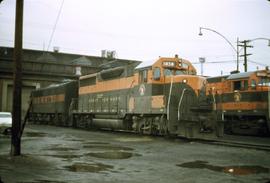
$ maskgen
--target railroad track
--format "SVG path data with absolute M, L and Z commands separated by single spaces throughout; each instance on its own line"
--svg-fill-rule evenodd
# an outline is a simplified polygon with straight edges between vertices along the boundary
M 229 135 L 225 135 L 223 138 L 214 140 L 212 139 L 207 140 L 205 139 L 188 139 L 184 137 L 176 136 L 172 136 L 168 138 L 172 139 L 170 138 L 175 138 L 184 139 L 190 141 L 195 141 L 201 143 L 216 145 L 220 145 L 224 146 L 233 147 L 245 148 L 252 149 L 267 151 L 270 151 L 270 138 L 268 137 L 263 137 L 247 136 Z M 135 133 L 124 131 L 114 131 L 116 133 L 120 133 L 133 134 L 140 135 Z M 151 134 L 150 136 L 160 138 L 165 138 L 167 137 L 157 136 L 152 136 Z M 144 135 L 149 136 L 149 135 L 143 134 Z
M 270 151 L 270 138 L 268 137 L 263 137 L 265 138 L 259 137 L 241 136 L 232 135 L 228 136 L 224 135 L 226 136 L 222 139 L 214 140 L 198 140 L 199 142 L 204 143 L 210 144 L 227 146 L 234 147 L 246 148 L 259 150 Z
M 261 137 L 249 136 L 229 135 L 223 135 L 225 136 L 219 139 L 188 139 L 184 137 L 178 136 L 170 136 L 169 139 L 175 139 L 179 138 L 180 139 L 184 139 L 188 141 L 192 141 L 206 144 L 219 145 L 233 147 L 246 148 L 260 150 L 266 151 L 270 151 L 270 137 Z M 145 136 L 149 136 L 157 138 L 168 138 L 166 137 L 157 135 L 157 136 L 150 135 L 144 134 L 138 134 L 134 132 L 121 130 L 116 131 L 97 129 L 93 131 L 100 131 L 106 133 L 117 133 L 137 135 L 141 136 L 141 135 Z M 85 130 L 87 129 L 77 128 L 81 130 Z

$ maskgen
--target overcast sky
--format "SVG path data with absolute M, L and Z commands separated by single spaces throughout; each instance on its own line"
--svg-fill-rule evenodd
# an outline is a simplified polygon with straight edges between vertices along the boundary
M 193 62 L 198 62 L 198 57 L 205 57 L 207 62 L 226 61 L 218 64 L 208 63 L 204 64 L 204 75 L 213 75 L 227 74 L 232 70 L 236 70 L 236 53 L 228 43 L 219 35 L 210 31 L 203 30 L 203 36 L 198 35 L 200 26 L 216 30 L 223 35 L 236 47 L 237 36 L 241 40 L 258 38 L 259 37 L 270 38 L 270 2 L 266 0 L 64 0 L 62 9 L 49 50 L 56 46 L 60 47 L 61 52 L 100 56 L 103 49 L 116 50 L 118 58 L 140 60 L 146 62 L 154 60 L 161 56 L 170 57 L 176 54 Z M 23 47 L 29 49 L 46 50 L 63 0 L 24 0 L 24 42 Z M 13 47 L 14 43 L 15 0 L 4 0 L 0 5 L 0 46 L 8 46 Z M 270 64 L 270 49 L 266 40 L 258 40 L 250 43 L 255 48 L 249 48 L 248 52 L 254 54 L 249 59 L 249 70 L 256 70 L 257 66 L 261 69 Z M 195 64 L 196 67 L 200 75 L 200 64 Z M 239 67 L 243 70 L 242 61 Z M 255 65 L 252 61 L 260 63 Z

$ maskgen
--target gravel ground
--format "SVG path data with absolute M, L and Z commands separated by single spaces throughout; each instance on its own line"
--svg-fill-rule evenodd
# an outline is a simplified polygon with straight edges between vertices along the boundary
M 91 182 L 98 183 L 110 182 L 139 183 L 143 182 L 168 183 L 184 182 L 189 183 L 196 182 L 244 182 L 261 182 L 265 183 L 270 182 L 270 153 L 266 151 L 251 149 L 208 144 L 180 139 L 167 139 L 160 137 L 143 136 L 132 134 L 103 131 L 96 132 L 49 126 L 35 125 L 28 125 L 22 139 L 22 156 L 14 157 L 9 156 L 10 146 L 10 137 L 4 136 L 0 136 L 0 177 L 4 183 L 87 183 Z

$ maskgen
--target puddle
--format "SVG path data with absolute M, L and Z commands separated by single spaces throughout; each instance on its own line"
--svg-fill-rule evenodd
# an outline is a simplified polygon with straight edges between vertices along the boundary
M 33 180 L 35 181 L 25 182 L 16 182 L 19 183 L 67 183 L 62 181 L 48 180 Z
M 103 152 L 93 153 L 89 153 L 85 154 L 85 156 L 89 156 L 98 158 L 109 159 L 127 159 L 132 157 L 133 156 L 141 156 L 141 155 L 128 152 L 118 151 L 114 151 L 110 152 Z
M 47 136 L 47 133 L 39 132 L 27 132 L 23 133 L 23 136 L 30 137 L 43 137 Z
M 181 167 L 185 168 L 189 168 L 204 169 L 208 169 L 213 171 L 222 172 L 234 175 L 246 175 L 262 173 L 269 173 L 269 168 L 267 168 L 259 166 L 223 166 L 216 166 L 208 164 L 208 162 L 204 161 L 192 161 L 194 162 L 189 162 L 181 164 L 179 164 L 175 165 Z
M 153 141 L 153 138 L 149 137 L 125 137 L 121 138 L 116 138 L 115 140 L 122 142 L 148 142 Z
M 67 147 L 53 147 L 49 148 L 44 150 L 60 151 L 70 151 L 79 150 L 79 149 Z
M 84 145 L 83 148 L 88 148 L 102 150 L 117 150 L 121 151 L 119 150 L 126 151 L 130 151 L 134 150 L 134 149 L 127 147 L 118 146 L 114 146 L 108 145 L 109 146 L 105 145 Z
M 74 164 L 70 166 L 66 166 L 64 167 L 70 171 L 75 172 L 85 172 L 98 173 L 102 171 L 106 171 L 110 170 L 114 168 L 113 166 L 100 163 L 89 164 L 85 163 L 74 163 Z
M 99 142 L 93 141 L 91 142 L 86 142 L 82 144 L 88 145 L 92 145 L 91 144 L 95 145 L 99 145 L 97 144 L 102 145 L 111 144 L 107 142 Z
M 51 148 L 47 150 L 61 151 L 67 151 L 78 150 L 78 149 L 67 147 L 53 147 L 55 148 Z
M 55 158 L 70 159 L 79 158 L 83 156 L 84 155 L 80 155 L 66 154 L 58 154 L 60 155 L 56 154 L 58 155 L 43 155 L 46 156 L 55 157 Z
M 79 142 L 83 142 L 85 140 L 83 139 L 65 139 L 69 141 Z

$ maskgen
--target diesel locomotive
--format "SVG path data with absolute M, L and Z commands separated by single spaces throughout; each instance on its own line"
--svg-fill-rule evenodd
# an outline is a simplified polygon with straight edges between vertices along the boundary
M 188 60 L 182 59 L 177 56 L 170 58 L 161 57 L 156 61 L 148 66 L 137 67 L 133 65 L 122 66 L 103 70 L 100 72 L 79 77 L 78 85 L 77 87 L 74 80 L 71 88 L 63 87 L 62 91 L 65 95 L 51 93 L 44 91 L 52 89 L 56 91 L 57 87 L 51 87 L 41 90 L 44 92 L 34 91 L 32 97 L 33 101 L 39 101 L 38 105 L 34 105 L 30 116 L 38 116 L 45 113 L 49 114 L 50 110 L 55 110 L 55 113 L 50 113 L 50 120 L 58 121 L 56 113 L 62 110 L 61 115 L 62 122 L 59 124 L 79 128 L 93 128 L 130 131 L 144 134 L 165 135 L 175 135 L 190 138 L 216 138 L 223 135 L 223 122 L 217 119 L 217 111 L 215 110 L 211 95 L 206 95 L 206 86 L 207 82 L 206 78 L 196 75 L 196 70 Z M 50 98 L 53 96 L 54 100 L 47 100 L 39 98 Z M 69 84 L 63 84 L 64 87 Z M 58 101 L 61 105 L 56 104 Z M 63 100 L 58 99 L 57 96 Z
M 70 107 L 73 105 L 74 99 L 78 98 L 78 81 L 65 81 L 60 84 L 52 85 L 46 88 L 37 89 L 31 93 L 32 106 L 31 107 L 29 118 L 28 120 L 37 123 L 42 123 L 63 126 L 70 126 L 69 122 L 72 117 L 70 111 L 71 111 Z
M 245 135 L 257 135 L 262 136 L 269 135 L 270 123 L 270 111 L 269 107 L 270 103 L 270 72 L 267 67 L 265 70 L 260 70 L 251 72 L 237 73 L 225 76 L 213 77 L 207 78 L 207 95 L 214 96 L 213 100 L 216 107 L 216 111 L 220 118 L 224 121 L 224 125 L 226 133 L 240 134 Z

